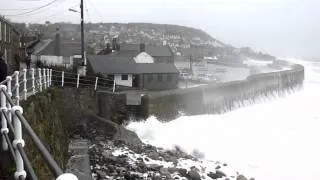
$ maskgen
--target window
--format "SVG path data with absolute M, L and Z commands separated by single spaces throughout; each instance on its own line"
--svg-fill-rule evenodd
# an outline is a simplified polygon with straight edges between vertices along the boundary
M 7 35 L 6 28 L 7 30 L 6 26 L 6 22 L 4 25 L 4 40 L 6 43 L 7 40 L 7 36 L 6 38 Z
M 167 81 L 167 74 L 162 74 L 162 81 Z
M 160 81 L 160 83 L 163 79 L 163 75 L 162 74 L 158 74 L 158 81 Z
M 153 79 L 153 74 L 149 74 L 148 77 L 148 82 L 151 82 Z
M 172 74 L 168 74 L 167 77 L 167 81 L 170 82 L 172 81 Z
M 4 54 L 4 59 L 7 64 L 8 52 L 7 54 L 7 49 L 5 49 Z
M 11 38 L 10 35 L 11 37 L 10 27 L 8 30 L 8 42 L 10 43 Z
M 127 74 L 123 74 L 122 76 L 121 74 L 121 80 L 128 80 L 128 75 Z

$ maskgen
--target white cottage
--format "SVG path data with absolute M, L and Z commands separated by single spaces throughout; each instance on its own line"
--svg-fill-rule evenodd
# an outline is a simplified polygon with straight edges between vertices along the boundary
M 82 62 L 81 61 L 81 42 L 79 41 L 65 40 L 60 40 L 60 36 L 58 32 L 55 39 L 48 42 L 44 44 L 42 48 L 34 54 L 33 53 L 32 59 L 33 61 L 37 61 L 39 60 L 43 63 L 47 65 L 58 66 L 68 68 L 72 68 L 74 64 Z
M 88 56 L 89 73 L 94 74 L 100 74 L 106 77 L 114 78 L 116 85 L 141 89 L 156 90 L 173 89 L 177 87 L 178 77 L 179 73 L 174 64 L 162 63 L 155 63 L 154 58 L 146 52 L 141 52 L 136 55 L 131 55 L 133 54 L 129 52 L 125 52 L 119 53 L 117 52 L 106 55 L 92 55 Z

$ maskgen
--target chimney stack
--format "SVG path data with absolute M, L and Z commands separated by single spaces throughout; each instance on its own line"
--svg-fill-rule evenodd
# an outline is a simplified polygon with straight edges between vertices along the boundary
M 146 45 L 144 43 L 140 43 L 140 52 L 145 52 L 146 48 Z
M 112 50 L 115 51 L 119 49 L 118 46 L 119 46 L 118 43 L 118 39 L 119 38 L 116 37 L 112 38 Z
M 56 31 L 55 43 L 54 50 L 54 54 L 57 56 L 61 56 L 61 52 L 60 47 L 61 49 L 60 42 L 60 35 L 59 28 L 57 28 Z

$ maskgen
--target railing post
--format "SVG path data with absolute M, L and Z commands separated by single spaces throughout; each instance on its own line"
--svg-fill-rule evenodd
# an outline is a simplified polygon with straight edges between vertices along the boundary
M 11 76 L 7 76 L 6 80 L 7 79 L 8 79 L 7 86 L 7 91 L 10 98 L 12 97 L 12 78 Z M 11 108 L 11 104 L 9 103 L 7 103 L 8 113 L 9 111 L 8 116 L 8 123 L 12 124 L 12 119 Z
M 13 120 L 14 128 L 14 138 L 13 143 L 12 143 L 15 150 L 16 158 L 16 171 L 14 175 L 15 179 L 17 179 L 18 180 L 20 176 L 26 177 L 26 173 L 24 169 L 24 165 L 22 157 L 18 149 L 17 145 L 20 144 L 23 148 L 25 144 L 25 143 L 23 139 L 22 138 L 22 126 L 18 116 L 16 114 L 17 111 L 20 111 L 21 115 L 23 112 L 23 110 L 21 106 L 13 106 L 12 109 Z
M 35 69 L 33 68 L 31 69 L 32 83 L 32 92 L 34 96 L 35 93 Z
M 94 90 L 96 90 L 97 89 L 98 77 L 96 77 Z
M 66 173 L 62 174 L 55 179 L 57 180 L 78 180 L 78 178 L 73 174 L 69 173 Z
M 15 84 L 16 92 L 16 100 L 17 100 L 16 104 L 19 106 L 20 97 L 19 92 L 19 86 L 20 88 L 19 79 L 19 71 L 15 71 L 16 77 L 15 81 L 16 80 Z
M 113 85 L 113 94 L 115 91 L 116 82 L 114 78 Z
M 46 70 L 47 69 L 43 68 L 43 76 L 44 84 L 43 82 L 44 88 L 45 90 L 47 88 L 46 77 Z
M 1 112 L 1 127 L 2 143 L 2 150 L 7 151 L 8 149 L 8 145 L 5 138 L 4 134 L 9 132 L 8 128 L 7 127 L 7 123 L 3 110 L 7 110 L 6 105 L 6 97 L 3 91 L 6 91 L 7 87 L 4 85 L 0 85 L 1 92 L 0 92 L 1 94 L 0 99 L 1 97 L 1 108 L 0 106 Z
M 50 83 L 50 87 L 52 84 L 52 69 L 50 69 L 50 79 L 49 77 L 50 81 L 49 80 Z
M 23 69 L 23 76 L 24 90 L 23 88 L 24 96 L 24 100 L 27 100 L 27 77 L 26 79 L 27 73 L 27 69 Z
M 62 71 L 62 76 L 61 85 L 63 88 L 64 84 L 64 71 Z
M 45 69 L 47 70 L 46 74 L 47 72 L 47 87 L 50 87 L 50 70 L 49 69 Z
M 41 93 L 42 91 L 42 74 L 41 76 L 42 71 L 40 67 L 38 70 L 39 78 L 39 89 Z
M 79 86 L 79 82 L 80 74 L 78 74 L 77 77 L 77 89 Z

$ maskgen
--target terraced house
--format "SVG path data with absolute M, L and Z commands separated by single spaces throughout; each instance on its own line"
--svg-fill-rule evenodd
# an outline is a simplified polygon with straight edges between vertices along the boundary
M 20 50 L 20 35 L 19 33 L 10 22 L 5 19 L 1 17 L 0 18 L 0 51 L 4 53 L 4 57 L 3 57 L 8 65 L 8 72 L 11 73 L 15 70 L 16 70 L 15 67 L 16 63 L 14 60 L 14 56 L 17 52 L 18 55 L 21 51 Z

